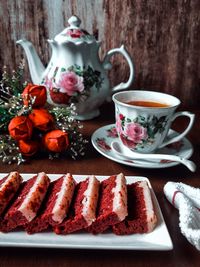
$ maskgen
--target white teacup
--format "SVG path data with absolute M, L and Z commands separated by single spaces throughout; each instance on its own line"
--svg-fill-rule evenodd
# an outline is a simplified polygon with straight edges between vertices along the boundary
M 114 94 L 112 98 L 115 104 L 116 127 L 118 135 L 122 143 L 131 150 L 143 153 L 150 153 L 171 143 L 181 140 L 191 129 L 194 121 L 195 115 L 187 111 L 175 112 L 181 101 L 177 98 L 171 95 L 152 91 L 136 90 L 125 91 Z M 172 123 L 178 116 L 186 116 L 190 119 L 187 127 L 182 133 L 171 138 L 166 138 Z

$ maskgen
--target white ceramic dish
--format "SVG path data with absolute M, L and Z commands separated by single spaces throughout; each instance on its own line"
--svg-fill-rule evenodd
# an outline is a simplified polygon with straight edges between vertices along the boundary
M 144 177 L 138 177 L 126 176 L 127 183 L 131 183 L 140 180 L 147 180 L 150 186 L 152 195 L 153 202 L 155 207 L 155 211 L 158 219 L 157 225 L 153 232 L 146 234 L 136 234 L 125 236 L 118 236 L 110 232 L 105 233 L 97 235 L 94 235 L 84 232 L 75 233 L 67 235 L 57 235 L 52 232 L 45 232 L 32 235 L 28 235 L 23 231 L 18 231 L 7 233 L 0 233 L 0 246 L 25 247 L 33 247 L 56 248 L 90 249 L 105 249 L 128 250 L 169 250 L 173 249 L 173 245 L 170 237 L 165 223 L 157 200 L 150 183 L 148 179 Z M 73 175 L 76 180 L 79 181 L 84 180 L 88 175 Z M 54 174 L 49 174 L 50 179 L 53 180 L 58 178 L 62 175 Z M 32 174 L 21 174 L 24 180 L 28 179 L 34 175 Z M 95 176 L 101 181 L 109 176 Z M 0 174 L 0 179 L 6 175 L 4 174 Z
M 165 168 L 175 166 L 181 163 L 178 162 L 169 161 L 163 160 L 154 160 L 150 162 L 143 160 L 133 160 L 125 159 L 117 155 L 111 148 L 111 144 L 113 140 L 119 141 L 115 128 L 115 124 L 111 124 L 102 127 L 96 130 L 91 137 L 91 141 L 94 147 L 99 153 L 108 158 L 119 163 L 130 166 L 142 168 Z M 190 158 L 193 153 L 193 149 L 192 145 L 188 139 L 184 138 L 180 141 L 165 147 L 158 150 L 157 149 L 157 153 L 163 154 L 176 155 L 186 159 Z M 172 137 L 178 135 L 178 133 L 170 129 L 168 136 Z

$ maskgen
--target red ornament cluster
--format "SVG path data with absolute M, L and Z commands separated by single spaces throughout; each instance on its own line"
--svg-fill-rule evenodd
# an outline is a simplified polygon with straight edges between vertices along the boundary
M 68 134 L 62 130 L 56 129 L 55 125 L 54 118 L 44 106 L 46 103 L 47 98 L 46 87 L 38 85 L 28 84 L 24 90 L 22 94 L 24 101 L 24 105 L 27 106 L 29 102 L 30 98 L 36 98 L 33 104 L 33 108 L 30 114 L 26 116 L 17 116 L 12 119 L 11 120 L 8 126 L 8 130 L 11 137 L 17 141 L 19 146 L 20 152 L 25 156 L 31 156 L 35 154 L 41 148 L 51 152 L 62 152 L 66 151 L 69 146 L 69 141 Z

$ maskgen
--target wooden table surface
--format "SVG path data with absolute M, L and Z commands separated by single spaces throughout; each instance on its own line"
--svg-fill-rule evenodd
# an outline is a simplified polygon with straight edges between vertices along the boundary
M 149 178 L 158 200 L 174 246 L 173 250 L 169 251 L 132 251 L 98 250 L 88 250 L 33 248 L 21 248 L 1 247 L 0 252 L 0 267 L 9 266 L 9 267 L 16 266 L 38 266 L 55 266 L 59 267 L 66 266 L 81 266 L 85 267 L 96 266 L 108 266 L 112 267 L 121 266 L 155 266 L 199 266 L 200 258 L 200 254 L 186 239 L 180 232 L 179 225 L 178 212 L 166 199 L 163 193 L 163 187 L 167 181 L 180 181 L 196 187 L 200 187 L 200 122 L 200 110 L 192 110 L 196 115 L 196 120 L 192 130 L 187 137 L 194 144 L 194 153 L 191 158 L 197 165 L 196 173 L 192 173 L 183 166 L 179 165 L 174 167 L 163 169 L 140 169 L 119 164 L 102 156 L 92 147 L 90 142 L 88 146 L 86 155 L 83 159 L 75 161 L 70 159 L 62 159 L 51 161 L 47 159 L 35 159 L 28 163 L 20 166 L 14 165 L 6 165 L 0 164 L 1 173 L 16 170 L 22 173 L 36 173 L 40 171 L 44 171 L 48 173 L 64 173 L 69 172 L 73 174 L 85 174 L 108 175 L 114 174 L 122 172 L 126 175 L 131 175 L 144 176 Z M 101 116 L 95 119 L 84 122 L 84 132 L 88 139 L 97 128 L 114 122 L 114 113 L 112 107 L 106 105 L 101 108 Z M 173 129 L 180 130 L 185 126 L 185 121 L 180 120 L 180 122 L 175 124 Z

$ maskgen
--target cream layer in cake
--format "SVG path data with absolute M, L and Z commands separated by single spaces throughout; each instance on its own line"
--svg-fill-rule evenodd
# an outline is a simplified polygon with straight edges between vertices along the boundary
M 82 209 L 82 215 L 86 221 L 88 225 L 88 226 L 92 224 L 93 220 L 94 222 L 96 218 L 96 210 L 98 197 L 99 191 L 100 182 L 98 181 L 94 175 L 88 177 L 88 186 L 85 192 L 84 193 L 84 197 L 82 201 L 83 208 Z
M 124 218 L 128 215 L 127 206 L 127 189 L 125 176 L 121 173 L 116 176 L 116 185 L 113 189 L 112 192 L 114 193 L 113 204 L 113 212 L 116 213 L 120 221 L 124 220 Z
M 63 178 L 63 182 L 61 188 L 61 190 L 56 194 L 58 194 L 57 197 L 54 207 L 52 211 L 52 218 L 55 222 L 60 223 L 62 222 L 68 212 L 69 207 L 71 203 L 72 198 L 74 191 L 76 183 L 71 174 L 67 173 Z
M 9 202 L 13 197 L 19 188 L 20 185 L 22 181 L 22 178 L 18 172 L 11 172 L 7 177 L 5 181 L 0 185 L 0 215 L 1 215 Z
M 49 185 L 50 181 L 47 175 L 43 172 L 42 172 L 37 175 L 37 178 L 34 184 L 26 196 L 24 200 L 18 209 L 29 222 L 36 216 L 35 207 L 40 206 L 41 203 L 44 198 L 45 194 L 46 194 L 46 190 Z
M 139 187 L 143 188 L 144 201 L 146 206 L 146 214 L 147 218 L 148 232 L 151 232 L 154 228 L 157 222 L 157 218 L 154 211 L 151 195 L 149 187 L 146 181 L 142 181 L 139 183 Z

